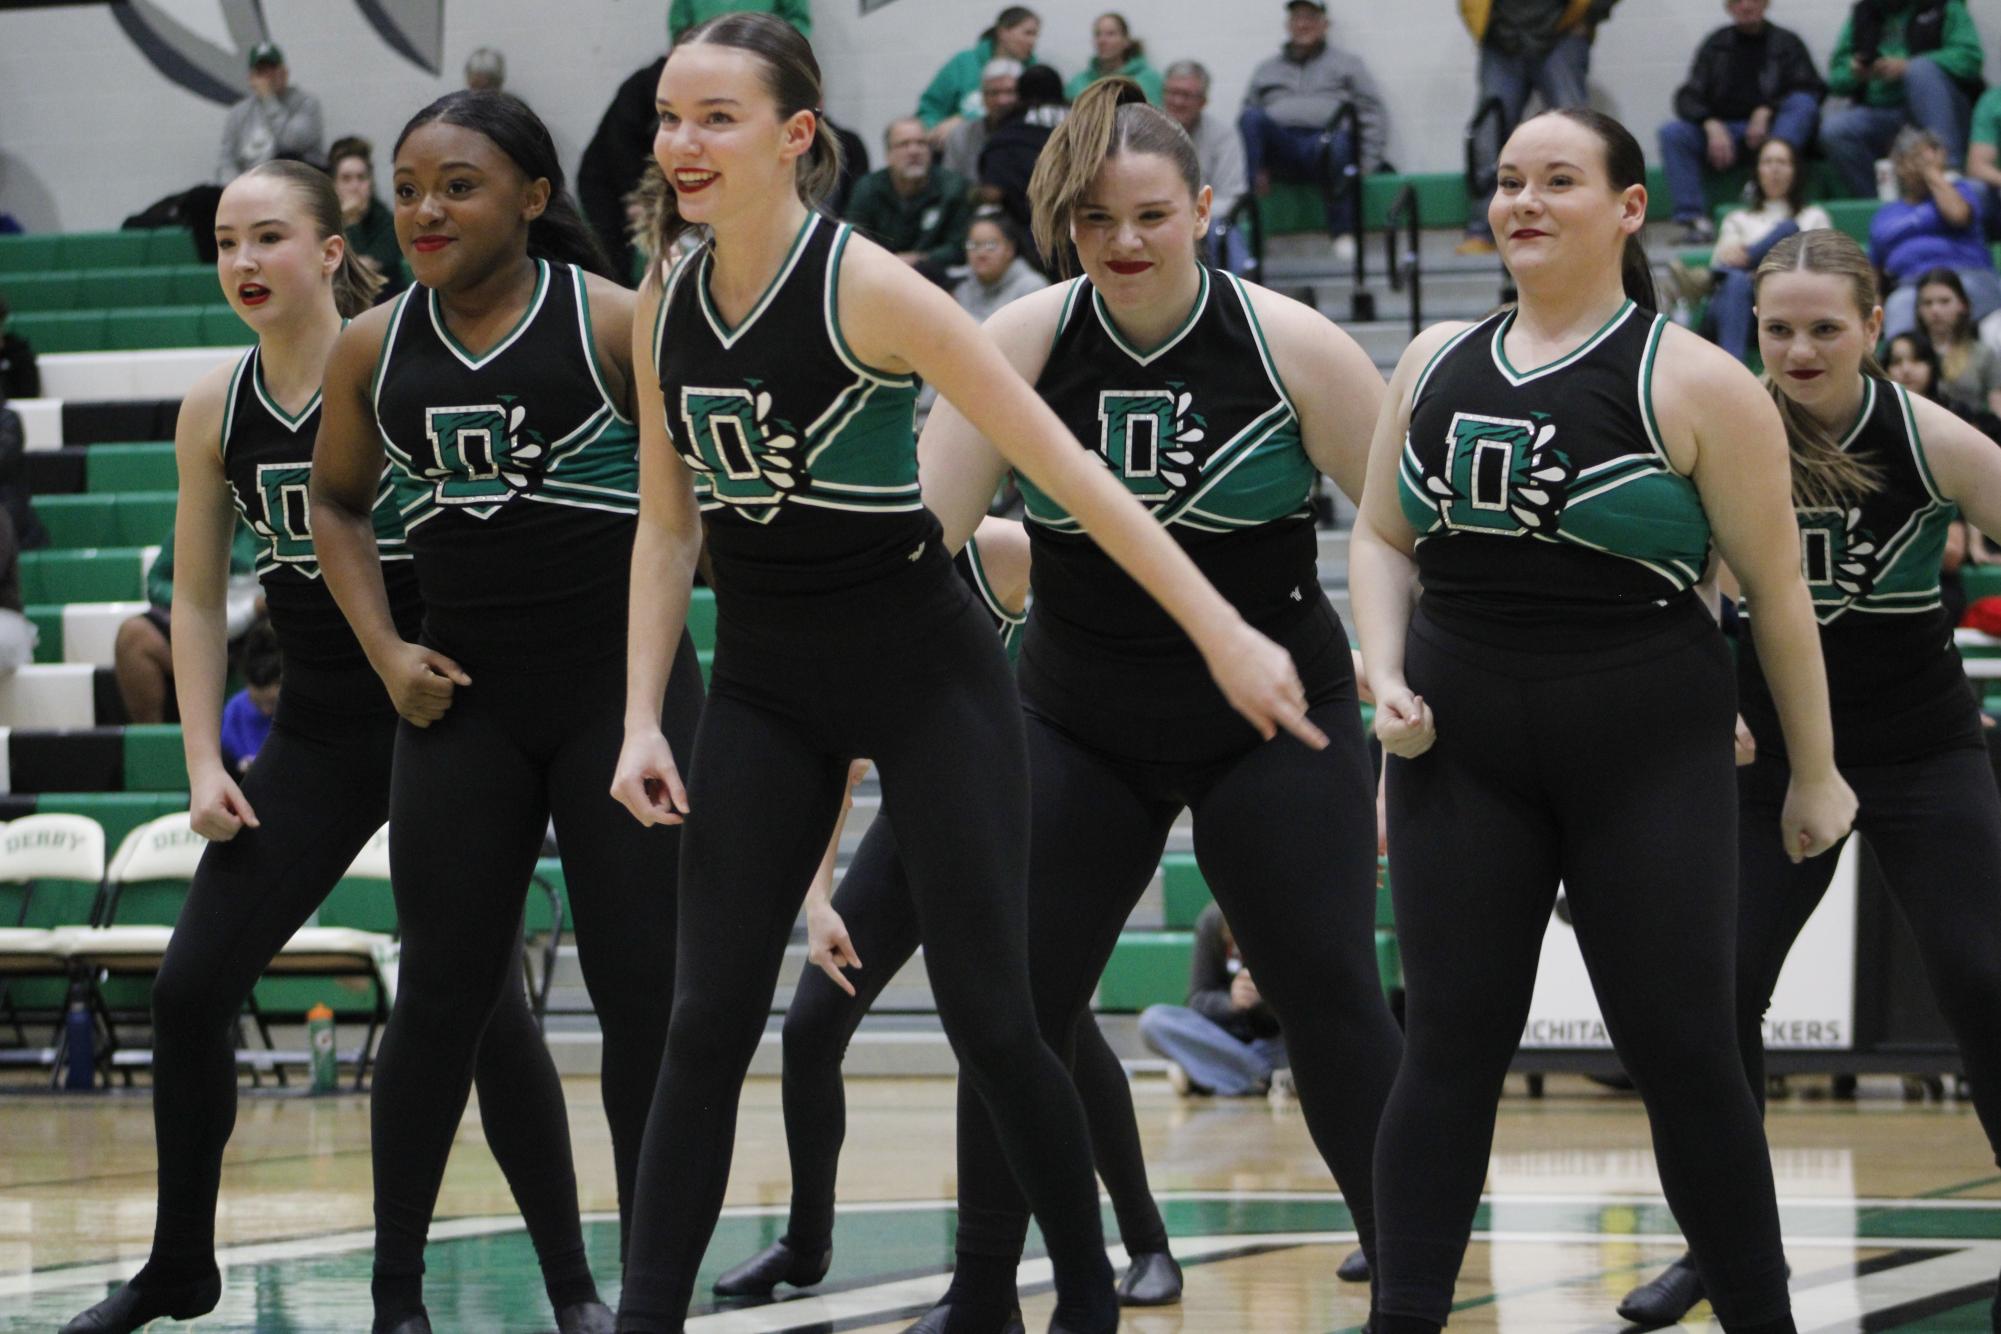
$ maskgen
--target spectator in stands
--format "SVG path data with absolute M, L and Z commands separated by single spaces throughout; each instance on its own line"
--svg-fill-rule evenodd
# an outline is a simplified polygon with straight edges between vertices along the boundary
M 1316 0 L 1291 0 L 1285 5 L 1287 40 L 1280 53 L 1261 62 L 1252 74 L 1239 122 L 1250 186 L 1263 196 L 1274 179 L 1329 185 L 1351 165 L 1358 163 L 1363 172 L 1375 171 L 1383 162 L 1387 133 L 1387 111 L 1373 76 L 1358 56 L 1329 44 L 1327 7 Z M 1351 255 L 1356 240 L 1347 234 L 1348 221 L 1330 203 L 1328 227 L 1336 237 L 1337 259 Z M 1351 104 L 1358 115 L 1359 144 L 1351 142 L 1349 131 L 1332 127 L 1337 111 Z
M 276 634 L 267 618 L 259 617 L 244 637 L 240 655 L 241 673 L 247 685 L 228 699 L 223 707 L 219 738 L 224 763 L 232 778 L 240 781 L 271 731 L 281 689 L 282 659 Z
M 958 120 L 981 115 L 980 84 L 986 65 L 998 55 L 1020 62 L 1025 67 L 1035 63 L 1035 46 L 1040 34 L 1040 17 L 1026 6 L 1009 6 L 1000 12 L 993 26 L 984 31 L 973 46 L 954 55 L 939 71 L 920 96 L 917 112 L 935 144 L 942 144 Z
M 1157 106 L 1162 103 L 1163 83 L 1161 74 L 1145 60 L 1143 42 L 1131 36 L 1128 20 L 1117 12 L 1107 12 L 1095 18 L 1092 29 L 1093 59 L 1065 87 L 1066 100 L 1073 102 L 1092 82 L 1119 74 L 1138 83 L 1149 102 Z
M 943 280 L 948 270 L 963 262 L 966 234 L 973 210 L 970 181 L 932 163 L 932 148 L 920 119 L 913 116 L 892 121 L 885 131 L 886 166 L 857 182 L 845 216 L 856 228 L 938 282 Z
M 13 523 L 6 510 L 0 508 L 0 679 L 32 661 L 39 634 L 37 627 L 27 618 L 20 588 L 19 558 L 20 550 Z
M 1757 170 L 1749 191 L 1756 200 L 1727 213 L 1709 260 L 1713 288 L 1710 309 L 1716 325 L 1716 342 L 1741 360 L 1748 359 L 1754 328 L 1752 276 L 1765 254 L 1783 238 L 1799 231 L 1832 226 L 1826 210 L 1805 201 L 1805 177 L 1796 148 L 1789 140 L 1775 136 L 1766 140 L 1758 155 Z
M 1984 91 L 1973 107 L 1967 152 L 1965 174 L 1985 187 L 1987 197 L 1983 213 L 1990 240 L 2001 240 L 2001 180 L 2001 85 Z
M 983 115 L 959 118 L 944 138 L 941 160 L 944 167 L 969 180 L 978 179 L 980 155 L 994 130 L 1003 122 L 1017 103 L 1018 81 L 1024 67 L 1019 61 L 1003 56 L 990 60 L 982 72 L 980 90 Z
M 1916 326 L 1916 277 L 1940 266 L 1958 272 L 1977 323 L 2001 306 L 2001 278 L 1997 278 L 1982 232 L 1982 187 L 1947 170 L 1945 148 L 1931 130 L 1908 127 L 1898 134 L 1891 160 L 1900 197 L 1881 206 L 1871 221 L 1869 251 L 1889 294 L 1885 301 L 1885 337 L 1893 337 Z
M 378 299 L 387 299 L 407 286 L 404 264 L 395 233 L 393 213 L 375 194 L 371 142 L 359 136 L 346 136 L 336 140 L 329 151 L 330 172 L 342 210 L 342 220 L 348 251 L 384 280 L 385 286 L 378 294 Z
M 1658 137 L 1675 219 L 1683 227 L 1680 245 L 1708 245 L 1716 239 L 1703 192 L 1704 167 L 1721 173 L 1737 165 L 1746 154 L 1758 155 L 1766 143 L 1777 138 L 1789 144 L 1794 167 L 1815 134 L 1820 101 L 1827 90 L 1801 37 L 1764 19 L 1769 0 L 1724 0 L 1732 23 L 1715 31 L 1697 48 L 1688 79 L 1675 94 L 1675 118 L 1662 126 Z
M 663 55 L 621 82 L 583 153 L 576 177 L 577 200 L 606 254 L 613 258 L 620 274 L 636 273 L 636 253 L 629 238 L 627 196 L 639 186 L 653 160 L 652 147 L 658 126 L 655 95 L 666 59 Z
M 144 581 L 149 609 L 122 622 L 114 639 L 114 673 L 129 723 L 167 722 L 174 707 L 171 638 L 172 585 L 174 565 L 174 537 L 171 525 Z M 241 638 L 258 616 L 260 598 L 254 570 L 259 541 L 247 524 L 237 523 L 234 528 L 227 607 L 227 628 L 232 643 Z
M 293 158 L 319 164 L 326 162 L 322 110 L 317 97 L 290 85 L 289 72 L 282 52 L 274 43 L 260 42 L 249 51 L 249 95 L 231 107 L 223 128 L 216 181 L 223 186 L 251 167 L 278 157 Z
M 859 134 L 837 123 L 824 110 L 819 118 L 840 143 L 842 153 L 840 170 L 832 192 L 819 202 L 834 217 L 845 219 L 855 186 L 870 172 L 870 156 L 865 142 Z M 823 95 L 826 81 L 823 76 Z
M 1221 262 L 1234 271 L 1241 269 L 1248 252 L 1227 223 L 1247 189 L 1243 141 L 1239 133 L 1223 119 L 1205 114 L 1212 78 L 1201 63 L 1183 59 L 1168 66 L 1163 82 L 1163 106 L 1188 134 L 1195 146 L 1204 181 L 1212 189 L 1211 226 L 1208 241 L 1212 262 Z
M 726 13 L 744 11 L 771 13 L 790 23 L 804 36 L 810 40 L 812 36 L 811 0 L 672 0 L 669 13 L 669 40 L 677 43 L 686 32 L 699 24 Z
M 969 228 L 965 245 L 966 275 L 953 286 L 953 293 L 960 306 L 982 323 L 1004 306 L 1018 298 L 1048 286 L 1048 280 L 1028 261 L 1022 234 L 1005 214 L 996 209 L 984 209 L 977 215 Z
M 39 369 L 31 344 L 26 338 L 8 328 L 11 311 L 4 298 L 0 294 L 0 401 L 11 398 L 33 398 L 41 396 Z
M 1211 902 L 1197 918 L 1187 1005 L 1154 1004 L 1143 1011 L 1138 1024 L 1144 1041 L 1169 1062 L 1169 1078 L 1179 1093 L 1213 1093 L 1224 1097 L 1265 1093 L 1276 1070 L 1290 1066 L 1277 1016 L 1264 1001 L 1241 958 L 1233 936 L 1218 906 Z
M 506 67 L 504 55 L 495 48 L 481 46 L 470 53 L 464 67 L 465 86 L 468 90 L 499 92 L 504 90 Z
M 1521 119 L 1532 91 L 1548 109 L 1587 105 L 1590 52 L 1597 26 L 1606 20 L 1618 0 L 1459 0 L 1463 19 L 1479 48 L 1477 116 L 1492 102 L 1499 103 L 1498 120 L 1487 118 L 1476 138 L 1474 172 L 1466 232 L 1458 248 L 1460 254 L 1493 254 L 1496 249 L 1487 219 L 1486 202 L 1493 192 L 1496 156 Z
M 1977 336 L 1966 291 L 1957 271 L 1941 266 L 1922 273 L 1915 282 L 1917 323 L 1929 340 L 1940 363 L 1935 392 L 1940 401 L 1964 417 L 1976 412 L 2001 413 L 2001 356 Z
M 50 538 L 32 507 L 30 492 L 26 477 L 25 430 L 19 414 L 6 405 L 6 395 L 0 392 L 0 512 L 5 512 L 10 520 L 16 547 L 26 550 L 48 545 Z
M 1979 36 L 1962 0 L 1858 0 L 1837 37 L 1826 81 L 1831 92 L 1852 99 L 1851 106 L 1823 116 L 1820 139 L 1849 196 L 1868 197 L 1877 193 L 1873 165 L 1907 125 L 1927 129 L 1937 137 L 1950 166 L 1965 161 L 1971 98 L 1978 90 L 1984 60 Z
M 1029 65 L 1017 82 L 1017 99 L 1014 108 L 992 132 L 979 158 L 979 194 L 982 201 L 998 205 L 1023 228 L 1032 224 L 1027 188 L 1041 150 L 1067 113 L 1060 76 L 1049 66 Z

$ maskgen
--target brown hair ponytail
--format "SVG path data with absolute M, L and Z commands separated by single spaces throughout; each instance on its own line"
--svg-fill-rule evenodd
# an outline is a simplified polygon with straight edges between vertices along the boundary
M 1877 468 L 1841 449 L 1840 434 L 1817 420 L 1779 387 L 1768 369 L 1763 378 L 1786 426 L 1791 456 L 1793 497 L 1796 505 L 1817 507 L 1846 506 L 1876 491 L 1881 483 Z M 1857 312 L 1865 321 L 1878 304 L 1875 272 L 1867 256 L 1852 238 L 1832 229 L 1817 229 L 1791 234 L 1772 247 L 1754 274 L 1754 296 L 1771 274 L 1805 272 L 1846 278 Z M 1865 350 L 1861 368 L 1863 375 L 1879 378 L 1886 376 L 1871 350 Z
M 341 259 L 331 279 L 335 306 L 343 318 L 351 318 L 370 308 L 385 279 L 370 270 L 345 243 L 340 204 L 331 178 L 314 166 L 289 159 L 275 159 L 252 168 L 242 176 L 266 176 L 278 179 L 294 192 L 304 206 L 321 241 L 338 236 L 344 239 Z
M 800 198 L 810 210 L 831 193 L 840 179 L 843 151 L 822 110 L 821 71 L 810 44 L 790 23 L 762 12 L 731 12 L 696 26 L 676 42 L 668 58 L 686 47 L 705 43 L 743 50 L 758 58 L 763 68 L 765 86 L 783 122 L 802 110 L 814 113 L 814 140 L 796 165 L 796 186 Z M 694 226 L 679 215 L 677 199 L 656 162 L 647 170 L 637 197 L 648 216 L 640 248 L 656 263 L 669 254 L 678 240 Z
M 1199 194 L 1203 184 L 1200 162 L 1191 140 L 1181 126 L 1163 111 L 1148 104 L 1139 85 L 1129 78 L 1111 77 L 1092 83 L 1077 99 L 1040 152 L 1028 187 L 1034 239 L 1045 260 L 1067 277 L 1070 267 L 1070 226 L 1074 211 L 1107 159 L 1126 151 L 1162 155 L 1174 163 L 1192 195 Z

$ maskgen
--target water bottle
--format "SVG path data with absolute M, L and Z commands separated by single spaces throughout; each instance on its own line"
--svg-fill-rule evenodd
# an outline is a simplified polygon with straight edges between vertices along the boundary
M 338 1059 L 336 1049 L 333 1011 L 323 1003 L 316 1003 L 307 1013 L 307 1032 L 311 1063 L 311 1091 L 316 1094 L 334 1093 L 338 1080 Z
M 88 1091 L 94 1087 L 95 1064 L 94 1019 L 86 998 L 79 993 L 73 993 L 67 1008 L 65 1023 L 65 1089 Z

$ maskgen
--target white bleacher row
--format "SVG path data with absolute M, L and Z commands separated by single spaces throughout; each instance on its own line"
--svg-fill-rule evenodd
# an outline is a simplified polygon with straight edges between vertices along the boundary
M 122 351 L 48 354 L 37 357 L 44 398 L 10 400 L 10 405 L 22 418 L 27 449 L 55 449 L 63 446 L 62 401 L 160 400 L 181 398 L 208 370 L 242 355 L 242 348 L 197 348 L 148 351 Z

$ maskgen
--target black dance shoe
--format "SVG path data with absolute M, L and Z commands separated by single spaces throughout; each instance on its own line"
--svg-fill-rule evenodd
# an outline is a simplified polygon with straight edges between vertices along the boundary
M 1176 1304 L 1182 1299 L 1183 1275 L 1180 1267 L 1171 1254 L 1164 1252 L 1143 1252 L 1132 1256 L 1129 1266 L 1117 1289 L 1118 1304 L 1123 1307 L 1147 1307 Z
M 768 1297 L 780 1282 L 803 1288 L 816 1284 L 824 1278 L 831 1264 L 831 1249 L 812 1254 L 797 1253 L 782 1238 L 741 1264 L 725 1272 L 714 1281 L 713 1290 L 717 1295 L 731 1298 Z
M 427 1313 L 420 1313 L 404 1317 L 392 1325 L 385 1327 L 377 1327 L 372 1334 L 434 1334 Z
M 941 1302 L 930 1310 L 917 1323 L 905 1329 L 904 1334 L 944 1334 L 952 1318 L 952 1305 L 948 1302 Z M 1016 1306 L 994 1334 L 1025 1334 L 1025 1327 L 1020 1310 Z M 1056 1327 L 1051 1326 L 1051 1334 L 1058 1334 Z
M 594 1300 L 567 1305 L 555 1311 L 557 1334 L 615 1334 L 616 1318 L 612 1310 L 602 1302 Z
M 1349 1283 L 1367 1283 L 1371 1277 L 1371 1268 L 1365 1252 L 1358 1248 L 1345 1257 L 1337 1269 L 1337 1276 L 1341 1281 Z
M 1704 1287 L 1691 1255 L 1685 1254 L 1659 1275 L 1629 1292 L 1616 1308 L 1617 1314 L 1629 1322 L 1650 1329 L 1675 1325 L 1705 1296 Z
M 157 1287 L 131 1281 L 60 1328 L 60 1334 L 129 1334 L 156 1319 L 190 1320 L 213 1311 L 219 1300 L 221 1287 L 219 1273 L 212 1273 L 202 1278 L 178 1284 Z

